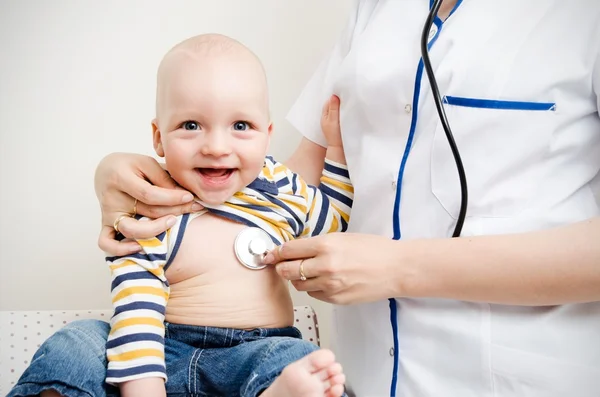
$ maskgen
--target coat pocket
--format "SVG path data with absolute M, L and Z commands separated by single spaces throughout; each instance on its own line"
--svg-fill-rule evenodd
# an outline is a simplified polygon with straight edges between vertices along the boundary
M 443 98 L 446 114 L 465 168 L 469 197 L 467 216 L 480 217 L 512 217 L 526 209 L 534 195 L 544 173 L 544 160 L 547 155 L 556 122 L 556 104 L 551 102 L 515 101 L 494 100 L 478 98 L 447 96 Z M 431 153 L 431 178 L 432 192 L 447 212 L 454 218 L 458 216 L 460 201 L 460 186 L 455 164 L 444 130 L 439 123 L 434 136 Z

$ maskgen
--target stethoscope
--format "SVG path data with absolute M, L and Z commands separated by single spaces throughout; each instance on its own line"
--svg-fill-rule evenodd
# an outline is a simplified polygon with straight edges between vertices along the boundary
M 468 199 L 468 192 L 466 176 L 461 157 L 446 117 L 437 83 L 429 58 L 428 45 L 429 33 L 443 0 L 435 0 L 432 6 L 424 26 L 421 38 L 421 51 L 423 62 L 431 88 L 433 97 L 437 110 L 438 116 L 443 127 L 457 167 L 460 184 L 461 194 L 461 201 L 459 214 L 452 237 L 460 237 L 466 214 Z
M 263 260 L 267 253 L 275 248 L 275 244 L 268 233 L 257 227 L 248 227 L 239 232 L 234 242 L 234 252 L 239 262 L 244 266 L 252 270 L 259 270 L 264 268 L 268 265 L 263 264 Z
M 468 192 L 466 176 L 463 164 L 444 110 L 443 104 L 435 76 L 430 61 L 428 47 L 429 33 L 443 0 L 435 0 L 426 19 L 421 38 L 421 51 L 424 67 L 426 71 L 439 118 L 444 130 L 456 164 L 461 188 L 461 201 L 459 213 L 452 237 L 460 237 L 465 218 L 468 200 Z M 239 233 L 234 243 L 234 251 L 239 262 L 246 267 L 253 270 L 259 270 L 267 267 L 262 263 L 264 256 L 271 250 L 276 246 L 267 232 L 257 227 L 249 227 Z

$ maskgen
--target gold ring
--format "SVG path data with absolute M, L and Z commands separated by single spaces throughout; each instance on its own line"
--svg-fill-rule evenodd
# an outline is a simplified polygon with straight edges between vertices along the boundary
M 121 220 L 127 217 L 131 217 L 131 215 L 129 214 L 123 214 L 118 217 L 113 224 L 113 226 L 114 230 L 118 233 L 120 233 L 118 226 Z
M 303 264 L 305 259 L 302 259 L 300 263 L 299 268 L 300 280 L 302 281 L 306 281 L 307 279 L 307 278 L 304 273 L 304 271 Z
M 135 198 L 133 208 L 133 212 L 132 217 L 135 217 L 137 214 L 137 208 L 138 200 L 139 199 Z

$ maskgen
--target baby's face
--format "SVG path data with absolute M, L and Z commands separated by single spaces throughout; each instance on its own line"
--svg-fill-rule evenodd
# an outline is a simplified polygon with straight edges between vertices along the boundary
M 167 168 L 173 178 L 182 186 L 197 196 L 206 204 L 216 205 L 224 202 L 257 178 L 263 166 L 269 143 L 271 130 L 266 82 L 259 66 L 253 64 L 253 60 L 235 59 L 226 56 L 207 58 L 195 54 L 181 53 L 173 55 L 174 59 L 165 69 L 165 74 L 158 91 L 157 118 L 153 123 L 154 146 L 159 156 L 164 156 Z

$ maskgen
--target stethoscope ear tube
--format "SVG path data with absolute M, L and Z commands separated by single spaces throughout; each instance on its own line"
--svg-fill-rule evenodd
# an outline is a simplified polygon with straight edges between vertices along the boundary
M 455 161 L 460 183 L 461 195 L 461 201 L 459 213 L 454 231 L 452 237 L 459 237 L 461 233 L 466 215 L 468 200 L 468 192 L 466 176 L 463 164 L 446 116 L 438 86 L 429 58 L 428 47 L 429 33 L 435 18 L 443 0 L 435 0 L 432 6 L 422 32 L 421 41 L 421 51 L 423 62 L 431 88 L 433 97 L 437 110 L 439 118 L 444 130 Z

